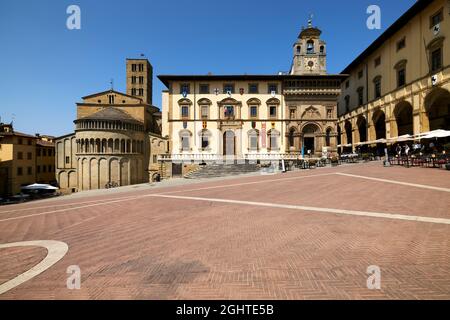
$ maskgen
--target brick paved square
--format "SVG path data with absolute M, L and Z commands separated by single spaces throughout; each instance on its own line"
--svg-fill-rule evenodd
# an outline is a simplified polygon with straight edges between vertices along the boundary
M 447 171 L 435 169 L 392 167 L 384 168 L 380 162 L 266 176 L 250 176 L 230 179 L 150 186 L 106 191 L 102 193 L 89 192 L 73 196 L 0 208 L 0 292 L 7 282 L 45 259 L 46 250 L 38 246 L 2 248 L 4 244 L 27 241 L 50 240 L 67 244 L 68 250 L 60 259 L 32 278 L 11 288 L 0 295 L 0 299 L 450 299 L 450 177 Z M 67 289 L 67 268 L 74 265 L 79 266 L 81 273 L 80 290 Z M 381 273 L 380 289 L 367 289 L 368 266 L 379 266 Z

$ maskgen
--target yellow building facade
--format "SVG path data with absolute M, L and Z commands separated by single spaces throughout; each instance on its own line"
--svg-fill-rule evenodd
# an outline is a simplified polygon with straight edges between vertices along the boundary
M 55 156 L 54 145 L 52 142 L 52 137 L 38 135 L 34 136 L 15 131 L 11 124 L 6 124 L 0 123 L 0 130 L 0 197 L 4 197 L 19 194 L 21 191 L 21 187 L 35 183 L 44 183 L 49 184 L 55 182 Z M 45 172 L 43 170 L 45 164 Z
M 339 99 L 339 119 L 338 128 L 340 135 L 339 144 L 355 147 L 358 143 L 379 141 L 408 134 L 415 135 L 437 129 L 450 130 L 450 2 L 445 0 L 418 1 L 397 21 L 343 71 L 348 77 L 342 83 L 342 93 Z

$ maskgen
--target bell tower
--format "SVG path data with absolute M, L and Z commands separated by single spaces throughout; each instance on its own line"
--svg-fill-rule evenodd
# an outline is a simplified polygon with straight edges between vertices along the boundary
M 153 68 L 149 61 L 143 57 L 139 59 L 127 59 L 126 62 L 127 88 L 127 94 L 141 98 L 144 102 L 148 104 L 152 104 L 152 84 Z
M 321 31 L 316 27 L 312 27 L 312 15 L 308 22 L 308 28 L 303 27 L 294 46 L 294 55 L 292 67 L 290 74 L 293 75 L 326 75 L 326 43 L 320 39 Z

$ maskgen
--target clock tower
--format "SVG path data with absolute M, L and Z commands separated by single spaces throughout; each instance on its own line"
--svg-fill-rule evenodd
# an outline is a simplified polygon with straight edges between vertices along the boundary
M 326 75 L 326 43 L 320 39 L 321 31 L 317 28 L 312 26 L 312 19 L 309 19 L 307 28 L 303 27 L 294 46 L 294 55 L 293 62 L 290 74 L 293 75 Z

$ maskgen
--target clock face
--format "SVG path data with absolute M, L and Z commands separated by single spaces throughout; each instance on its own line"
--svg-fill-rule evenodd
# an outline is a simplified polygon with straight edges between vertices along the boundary
M 314 65 L 314 63 L 311 59 L 308 63 L 308 65 L 311 69 Z

